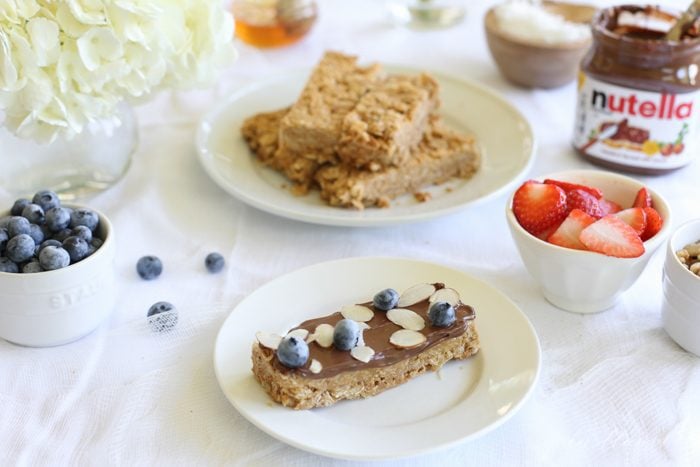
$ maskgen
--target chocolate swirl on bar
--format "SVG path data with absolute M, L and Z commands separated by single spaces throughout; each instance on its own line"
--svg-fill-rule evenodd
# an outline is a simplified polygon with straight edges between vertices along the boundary
M 473 308 L 460 302 L 455 305 L 456 320 L 451 326 L 444 328 L 431 326 L 428 316 L 430 301 L 426 299 L 415 304 L 403 307 L 418 313 L 426 322 L 425 328 L 420 331 L 426 338 L 425 342 L 415 347 L 406 349 L 397 348 L 389 342 L 390 335 L 403 328 L 389 320 L 386 312 L 375 308 L 371 302 L 359 304 L 374 311 L 374 317 L 368 322 L 369 328 L 364 330 L 363 337 L 365 344 L 375 350 L 373 358 L 367 364 L 352 357 L 349 351 L 340 351 L 333 347 L 325 348 L 314 342 L 309 343 L 310 354 L 307 362 L 302 368 L 290 369 L 284 366 L 273 356 L 273 364 L 276 369 L 285 374 L 290 372 L 309 378 L 324 378 L 331 377 L 343 372 L 384 367 L 412 357 L 446 340 L 457 337 L 465 333 L 471 320 L 475 319 L 475 312 Z M 330 315 L 305 321 L 292 329 L 306 329 L 312 334 L 318 325 L 325 323 L 333 326 L 344 317 L 339 311 Z M 308 368 L 314 359 L 321 363 L 322 370 L 315 374 Z M 261 346 L 266 355 L 270 355 L 275 351 Z M 434 283 L 437 290 L 445 287 L 442 283 Z

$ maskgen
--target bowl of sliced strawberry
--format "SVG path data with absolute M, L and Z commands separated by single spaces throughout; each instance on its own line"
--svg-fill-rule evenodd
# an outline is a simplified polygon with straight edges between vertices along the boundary
M 623 292 L 636 281 L 652 255 L 669 234 L 671 222 L 669 206 L 662 196 L 635 179 L 614 173 L 595 170 L 573 170 L 551 174 L 536 180 L 528 180 L 517 189 L 507 204 L 506 215 L 511 233 L 526 268 L 539 284 L 546 299 L 556 306 L 565 310 L 582 313 L 598 312 L 612 307 Z

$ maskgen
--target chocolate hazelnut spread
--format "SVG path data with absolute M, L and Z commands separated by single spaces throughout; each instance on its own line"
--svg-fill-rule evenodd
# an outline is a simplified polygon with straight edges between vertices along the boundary
M 665 39 L 666 32 L 676 23 L 679 14 L 658 7 L 625 5 L 600 10 L 592 24 L 593 45 L 581 63 L 575 132 L 573 145 L 582 156 L 594 163 L 615 169 L 646 174 L 661 174 L 683 167 L 697 154 L 700 135 L 700 42 L 694 22 L 685 27 L 679 41 Z
M 435 345 L 452 338 L 462 335 L 467 329 L 470 321 L 475 318 L 475 312 L 473 308 L 460 302 L 455 307 L 456 320 L 451 326 L 444 328 L 431 326 L 428 317 L 429 303 L 427 299 L 413 305 L 404 307 L 417 313 L 425 319 L 426 325 L 420 332 L 426 336 L 426 341 L 418 346 L 406 349 L 399 349 L 388 342 L 391 335 L 402 328 L 388 319 L 386 312 L 375 308 L 371 302 L 360 304 L 371 309 L 375 316 L 367 323 L 370 327 L 363 332 L 364 343 L 376 351 L 374 357 L 367 363 L 354 359 L 348 351 L 340 351 L 332 347 L 324 348 L 313 342 L 309 346 L 309 359 L 303 367 L 295 369 L 286 368 L 275 357 L 272 362 L 276 369 L 283 373 L 292 372 L 308 378 L 322 378 L 331 377 L 343 372 L 388 366 L 418 354 Z M 325 323 L 334 325 L 343 318 L 339 311 L 330 315 L 305 321 L 293 329 L 305 329 L 312 333 L 318 325 Z M 322 371 L 317 374 L 310 372 L 309 365 L 314 358 L 322 364 Z M 261 346 L 266 355 L 273 354 L 273 350 Z M 435 284 L 438 289 L 445 286 L 442 284 Z

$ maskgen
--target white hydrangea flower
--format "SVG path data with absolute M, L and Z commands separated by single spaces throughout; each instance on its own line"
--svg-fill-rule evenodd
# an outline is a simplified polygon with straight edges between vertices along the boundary
M 213 81 L 219 69 L 231 62 L 235 55 L 233 47 L 233 19 L 218 0 L 0 0 L 0 107 L 5 113 L 4 124 L 18 136 L 50 141 L 61 133 L 69 136 L 81 132 L 88 125 L 113 114 L 116 106 L 124 99 L 139 100 L 158 90 L 168 88 L 184 88 Z

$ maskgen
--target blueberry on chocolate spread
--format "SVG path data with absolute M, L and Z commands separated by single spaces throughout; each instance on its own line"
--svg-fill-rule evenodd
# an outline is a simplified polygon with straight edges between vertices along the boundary
M 276 354 L 280 362 L 283 365 L 289 368 L 299 368 L 305 364 L 309 357 L 309 349 L 308 345 L 304 340 L 294 336 L 287 336 L 281 340 L 276 351 Z
M 452 325 L 455 321 L 455 311 L 453 306 L 446 302 L 434 302 L 429 309 L 428 316 L 432 326 L 439 327 L 447 327 Z
M 356 346 L 358 342 L 360 333 L 360 328 L 357 322 L 349 319 L 341 319 L 335 326 L 333 337 L 333 344 L 336 349 L 343 350 L 350 350 Z
M 376 294 L 373 298 L 373 303 L 374 307 L 378 309 L 383 311 L 387 311 L 391 309 L 396 307 L 399 300 L 399 295 L 397 291 L 393 289 L 389 288 L 381 291 Z

